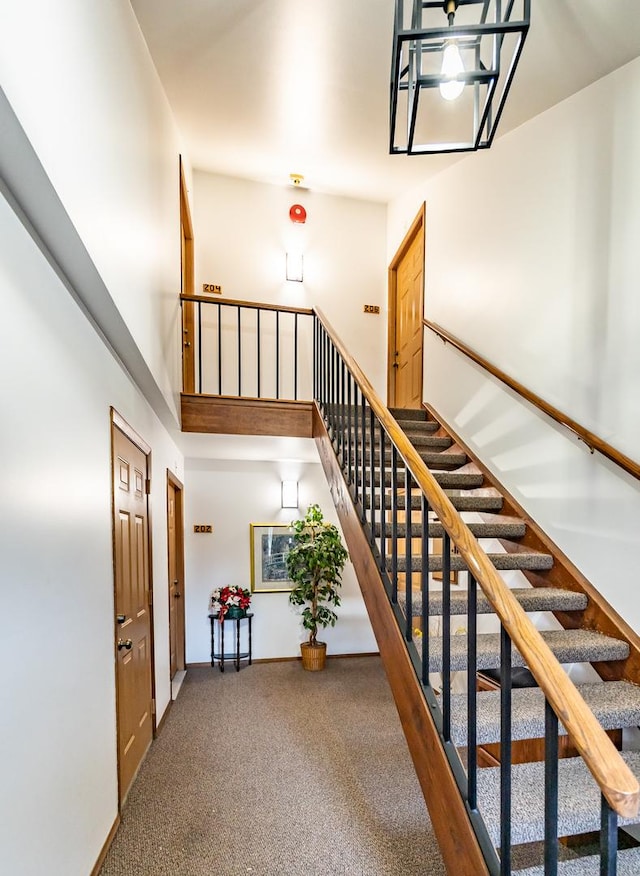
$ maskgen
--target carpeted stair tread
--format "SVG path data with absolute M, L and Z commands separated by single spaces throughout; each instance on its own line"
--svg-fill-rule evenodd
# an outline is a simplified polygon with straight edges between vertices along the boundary
M 527 612 L 550 611 L 580 611 L 586 608 L 588 601 L 585 595 L 578 592 L 549 587 L 529 587 L 527 588 L 511 588 L 511 592 L 516 598 L 523 609 Z M 465 615 L 468 607 L 467 589 L 451 591 L 451 615 Z M 442 590 L 432 590 L 429 595 L 429 616 L 442 616 L 443 596 Z M 495 612 L 488 600 L 481 590 L 477 592 L 477 614 L 489 614 Z M 420 615 L 422 610 L 422 594 L 419 590 L 412 593 L 412 613 L 414 617 Z M 406 600 L 405 591 L 399 590 L 398 600 L 403 610 Z
M 453 445 L 453 440 L 447 436 L 433 435 L 429 434 L 421 437 L 419 445 L 415 445 L 416 449 L 419 453 L 423 450 L 445 450 Z M 374 457 L 377 463 L 380 458 L 380 443 L 379 434 L 376 434 L 374 446 Z M 385 443 L 385 457 L 388 467 L 391 462 L 391 446 L 388 439 Z M 367 457 L 367 461 L 369 460 L 370 446 L 369 435 L 365 434 L 365 450 Z M 361 434 L 358 441 L 358 453 L 361 453 L 362 439 Z M 354 453 L 352 450 L 352 458 Z
M 432 440 L 451 440 L 446 436 L 442 436 L 425 433 L 418 433 L 414 431 L 409 435 L 407 436 L 415 448 L 419 450 L 422 447 L 434 446 L 431 443 Z
M 454 471 L 442 471 L 434 470 L 430 472 L 438 484 L 444 488 L 470 488 L 483 486 L 484 474 L 466 465 Z M 385 470 L 384 485 L 389 489 L 392 485 L 392 474 L 391 470 Z M 398 473 L 398 489 L 402 488 L 404 481 L 404 473 L 401 469 Z M 374 484 L 377 488 L 380 484 L 380 470 L 374 470 Z M 370 470 L 368 465 L 365 472 L 365 482 L 368 486 L 371 482 Z
M 455 508 L 460 511 L 499 511 L 502 507 L 504 499 L 495 488 L 474 488 L 469 490 L 451 489 L 444 489 L 445 493 Z M 420 510 L 422 503 L 422 495 L 418 491 L 412 490 L 410 506 L 412 510 Z M 405 494 L 398 493 L 398 510 L 405 510 Z M 379 509 L 381 504 L 379 494 L 374 495 L 374 506 Z M 388 494 L 385 501 L 385 506 L 388 511 L 391 505 L 391 498 Z M 365 502 L 368 508 L 369 502 L 369 492 L 365 497 Z
M 558 863 L 558 876 L 600 876 L 600 855 L 592 855 Z M 638 876 L 640 872 L 640 848 L 619 850 L 617 858 L 617 876 Z M 511 871 L 518 876 L 544 876 L 544 866 L 542 865 L 523 870 Z
M 626 681 L 614 681 L 577 684 L 577 689 L 604 729 L 609 730 L 640 725 L 640 687 Z M 545 700 L 543 692 L 538 687 L 512 688 L 512 740 L 545 738 Z M 500 741 L 500 690 L 477 692 L 477 742 L 481 745 Z M 467 742 L 467 694 L 454 694 L 451 699 L 452 721 L 452 737 L 454 744 L 464 747 Z M 561 736 L 565 734 L 563 726 L 559 723 Z
M 390 412 L 397 422 L 400 422 L 404 420 L 417 421 L 426 421 L 427 415 L 425 409 L 421 408 L 416 409 L 408 408 L 389 408 Z
M 449 442 L 445 446 L 446 449 L 416 448 L 419 455 L 427 466 L 437 468 L 458 468 L 465 465 L 468 461 L 467 455 L 458 448 L 453 448 L 452 444 L 450 439 L 436 439 Z M 391 469 L 391 453 L 386 451 L 385 455 L 386 469 Z M 374 450 L 374 457 L 375 465 L 379 466 L 380 455 L 379 450 Z M 365 458 L 366 465 L 370 465 L 370 460 L 369 451 L 367 447 Z M 402 461 L 399 457 L 399 464 L 402 465 Z
M 399 424 L 406 435 L 410 438 L 415 435 L 419 436 L 424 434 L 433 433 L 437 431 L 441 428 L 440 424 L 434 421 L 421 421 L 406 420 L 402 421 L 399 421 Z
M 440 430 L 440 424 L 433 421 L 405 421 L 398 424 L 408 437 L 432 434 Z M 362 435 L 362 419 L 361 410 L 358 411 L 358 416 L 356 420 L 354 409 L 352 409 L 351 420 L 351 428 L 355 431 L 356 425 L 360 436 Z M 369 415 L 367 414 L 365 421 L 365 433 L 370 433 L 370 428 Z M 349 422 L 348 412 L 345 410 L 343 421 L 344 425 L 348 428 Z M 375 430 L 376 436 L 379 435 L 379 425 L 375 424 Z M 334 421 L 334 427 L 341 425 L 340 419 Z
M 524 521 L 518 518 L 505 517 L 501 518 L 496 515 L 495 520 L 476 522 L 466 522 L 468 527 L 474 536 L 478 538 L 504 538 L 508 539 L 521 538 L 526 534 L 526 525 Z M 444 528 L 438 520 L 429 523 L 429 538 L 441 538 L 444 534 Z M 422 524 L 413 522 L 410 530 L 412 538 L 422 538 Z M 398 523 L 398 537 L 403 539 L 406 535 L 406 523 Z M 381 523 L 377 522 L 375 529 L 376 537 L 381 537 L 382 531 Z M 387 522 L 385 533 L 387 538 L 391 538 L 391 524 Z
M 625 642 L 588 629 L 542 631 L 541 635 L 553 652 L 560 663 L 575 663 L 620 660 L 627 659 L 629 652 L 629 645 Z M 500 669 L 500 633 L 484 633 L 478 635 L 476 669 Z M 451 635 L 451 671 L 465 671 L 467 666 L 467 635 Z M 442 637 L 431 636 L 429 640 L 429 666 L 431 672 L 442 672 Z M 512 656 L 512 666 L 525 666 L 522 656 L 513 647 Z M 416 641 L 416 645 L 420 651 L 420 642 Z
M 568 836 L 600 830 L 600 791 L 588 770 L 582 758 L 564 758 L 558 762 L 558 836 Z M 540 841 L 544 838 L 544 761 L 512 765 L 512 843 L 516 845 L 524 843 Z M 498 846 L 500 835 L 500 767 L 492 767 L 478 770 L 477 778 L 479 807 L 492 841 Z M 640 752 L 621 752 L 621 756 L 636 776 L 640 776 Z M 619 817 L 619 825 L 635 824 L 639 819 Z
M 515 553 L 487 553 L 486 555 L 497 570 L 503 571 L 512 570 L 527 570 L 542 571 L 551 569 L 554 561 L 552 555 L 532 550 Z M 443 557 L 439 554 L 429 554 L 429 570 L 435 573 L 443 570 Z M 465 571 L 467 567 L 463 557 L 457 554 L 452 554 L 450 560 L 451 571 Z M 421 555 L 411 556 L 411 571 L 422 571 L 422 560 Z M 397 572 L 404 572 L 408 570 L 407 558 L 400 555 L 397 559 Z M 387 569 L 391 570 L 391 558 L 387 557 Z

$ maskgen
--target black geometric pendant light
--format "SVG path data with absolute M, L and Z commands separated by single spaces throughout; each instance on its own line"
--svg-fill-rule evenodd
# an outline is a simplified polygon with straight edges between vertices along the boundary
M 396 0 L 391 79 L 390 122 L 390 154 L 427 154 L 477 150 L 491 146 L 523 47 L 530 23 L 530 0 L 444 0 Z

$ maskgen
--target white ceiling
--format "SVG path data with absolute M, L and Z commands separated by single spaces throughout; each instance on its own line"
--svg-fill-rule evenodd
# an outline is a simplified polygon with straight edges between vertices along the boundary
M 394 0 L 131 0 L 183 137 L 188 156 L 195 168 L 286 185 L 290 172 L 304 173 L 306 185 L 316 190 L 384 202 L 456 160 L 459 156 L 388 156 L 389 82 Z M 532 23 L 498 134 L 507 132 L 640 54 L 640 0 L 532 0 Z

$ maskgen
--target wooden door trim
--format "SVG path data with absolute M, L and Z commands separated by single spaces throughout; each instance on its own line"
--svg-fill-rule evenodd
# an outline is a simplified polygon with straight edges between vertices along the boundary
M 193 226 L 190 207 L 183 159 L 180 155 L 179 162 L 179 176 L 180 236 L 180 245 L 181 263 L 180 267 L 181 295 L 193 296 L 195 292 L 195 266 Z M 195 391 L 195 307 L 193 303 L 182 302 L 182 332 L 181 343 L 182 353 L 183 387 L 184 391 L 191 392 Z
M 111 423 L 115 426 L 134 444 L 149 458 L 151 454 L 151 447 L 130 425 L 117 411 L 114 407 L 110 407 Z
M 422 259 L 423 265 L 423 279 L 420 299 L 420 312 L 424 319 L 424 275 L 426 202 L 423 202 L 421 207 L 402 241 L 391 262 L 388 269 L 388 323 L 387 394 L 387 407 L 393 407 L 395 403 L 395 385 L 394 360 L 396 331 L 397 285 L 397 268 L 418 234 L 422 233 L 423 237 Z M 423 375 L 421 369 L 420 382 L 422 399 L 422 391 Z M 425 346 L 421 341 L 422 350 Z
M 186 636 L 185 597 L 184 593 L 185 587 L 184 566 L 185 541 L 184 516 L 184 484 L 167 468 L 167 485 L 171 484 L 180 495 L 179 516 L 176 512 L 176 520 L 179 524 L 179 537 L 177 541 L 177 553 L 176 562 L 182 589 L 182 598 L 180 608 L 182 619 L 182 631 L 181 650 L 179 662 L 179 670 L 184 670 L 186 666 Z M 170 593 L 171 589 L 170 570 L 168 565 L 168 598 L 171 598 Z M 171 631 L 169 628 L 169 646 L 170 644 Z M 167 517 L 167 531 L 168 529 L 168 515 Z
M 153 594 L 152 534 L 151 504 L 149 500 L 151 485 L 151 447 L 119 413 L 112 405 L 110 409 L 111 507 L 112 537 L 113 613 L 114 680 L 115 688 L 117 743 L 116 747 L 117 761 L 118 810 L 120 814 L 123 803 L 121 791 L 120 773 L 119 720 L 118 666 L 116 645 L 117 635 L 117 625 L 115 611 L 117 598 L 116 587 L 116 550 L 114 481 L 115 469 L 115 449 L 114 432 L 116 428 L 135 445 L 146 456 L 146 471 L 147 475 L 146 496 L 148 537 L 147 542 L 147 557 L 149 580 L 150 606 L 149 604 L 151 693 L 152 701 L 152 734 L 154 739 L 157 734 L 155 655 L 155 634 Z

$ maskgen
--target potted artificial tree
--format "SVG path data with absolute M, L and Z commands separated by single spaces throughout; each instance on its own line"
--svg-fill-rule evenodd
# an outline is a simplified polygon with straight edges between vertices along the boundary
M 334 525 L 324 521 L 322 512 L 318 505 L 310 505 L 304 518 L 292 523 L 294 545 L 289 552 L 286 559 L 289 578 L 294 584 L 288 599 L 293 606 L 305 606 L 302 612 L 303 627 L 310 632 L 308 641 L 301 644 L 303 669 L 313 671 L 324 669 L 326 657 L 326 643 L 317 641 L 317 632 L 319 627 L 335 626 L 337 615 L 329 606 L 340 606 L 341 572 L 348 558 L 348 554 L 342 543 L 339 531 Z

